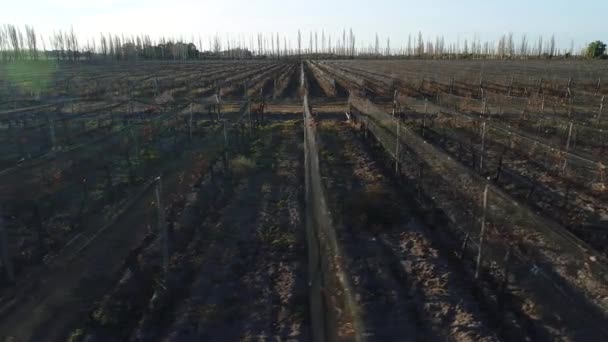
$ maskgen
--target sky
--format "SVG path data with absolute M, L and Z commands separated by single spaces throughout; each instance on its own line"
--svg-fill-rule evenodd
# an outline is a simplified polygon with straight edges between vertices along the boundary
M 247 37 L 259 33 L 281 33 L 295 44 L 298 28 L 306 38 L 310 30 L 324 31 L 334 38 L 341 34 L 343 28 L 352 28 L 358 42 L 372 43 L 377 32 L 384 47 L 386 38 L 390 37 L 392 47 L 406 46 L 409 33 L 415 36 L 420 30 L 425 38 L 444 36 L 447 43 L 477 37 L 484 41 L 497 41 L 502 34 L 513 32 L 517 41 L 524 34 L 533 42 L 542 34 L 547 39 L 554 34 L 559 48 L 569 48 L 573 40 L 576 49 L 593 40 L 608 40 L 608 0 L 511 0 L 507 1 L 475 0 L 320 0 L 293 1 L 289 0 L 221 0 L 217 1 L 199 0 L 3 0 L 0 6 L 0 24 L 33 25 L 38 32 L 48 35 L 55 30 L 69 30 L 72 26 L 83 42 L 89 37 L 98 37 L 100 32 L 130 35 L 145 33 L 153 37 L 163 36 L 198 40 L 199 34 L 205 42 L 207 37 L 215 34 Z

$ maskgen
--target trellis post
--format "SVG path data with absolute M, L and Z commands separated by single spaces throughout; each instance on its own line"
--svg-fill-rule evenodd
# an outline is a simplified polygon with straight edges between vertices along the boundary
M 157 215 L 159 231 L 161 239 L 162 268 L 165 273 L 167 273 L 169 264 L 169 249 L 168 236 L 167 225 L 165 221 L 164 209 L 162 203 L 162 187 L 161 178 L 160 176 L 156 178 L 156 187 L 155 191 L 157 208 Z
M 483 168 L 485 149 L 485 141 L 487 128 L 486 126 L 486 122 L 485 120 L 482 124 L 481 141 L 481 149 L 480 158 L 479 171 L 481 175 L 483 172 Z
M 424 138 L 426 126 L 426 120 L 428 104 L 428 100 L 425 98 L 424 108 L 423 117 L 422 137 L 423 138 Z
M 395 173 L 398 174 L 399 172 L 399 165 L 400 141 L 400 124 L 401 120 L 398 119 L 397 122 L 397 133 L 396 138 L 395 157 Z
M 192 129 L 193 121 L 193 103 L 191 103 L 190 106 L 190 110 L 188 123 L 189 127 L 189 138 L 190 142 L 192 142 L 193 134 L 193 127 Z
M 475 279 L 479 279 L 480 272 L 482 261 L 482 256 L 484 244 L 484 238 L 486 226 L 486 215 L 487 203 L 489 184 L 486 183 L 483 193 L 482 204 L 482 209 L 481 226 L 479 240 L 479 246 L 476 264 Z
M 597 118 L 597 124 L 599 125 L 601 121 L 601 116 L 603 111 L 605 96 L 602 96 L 602 99 L 601 99 L 598 113 Z
M 569 150 L 570 146 L 572 133 L 574 125 L 572 121 L 569 126 L 569 131 L 567 140 L 566 145 L 565 154 L 564 163 L 562 167 L 562 175 L 565 171 L 567 166 Z

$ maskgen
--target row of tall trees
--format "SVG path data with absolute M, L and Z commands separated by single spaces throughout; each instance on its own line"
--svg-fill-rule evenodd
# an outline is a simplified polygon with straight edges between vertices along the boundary
M 541 36 L 533 41 L 525 35 L 516 38 L 512 33 L 502 35 L 498 41 L 482 41 L 477 37 L 447 43 L 443 36 L 431 38 L 424 37 L 421 31 L 416 36 L 408 35 L 407 44 L 392 48 L 390 37 L 383 41 L 376 33 L 374 41 L 368 43 L 357 40 L 352 29 L 344 30 L 337 37 L 325 32 L 311 31 L 304 34 L 298 29 L 295 45 L 287 36 L 277 33 L 263 34 L 259 33 L 251 36 L 210 35 L 203 39 L 199 36 L 190 40 L 161 38 L 156 40 L 147 35 L 127 36 L 108 33 L 80 42 L 74 30 L 54 32 L 46 38 L 32 27 L 26 25 L 23 31 L 18 27 L 9 24 L 0 26 L 0 52 L 3 61 L 28 59 L 35 60 L 40 58 L 66 60 L 77 60 L 94 58 L 116 60 L 161 59 L 178 60 L 212 58 L 247 58 L 256 57 L 279 58 L 289 56 L 307 55 L 346 58 L 365 57 L 442 58 L 488 58 L 499 59 L 522 58 L 553 58 L 559 56 L 588 56 L 586 49 L 575 51 L 573 42 L 568 48 L 557 48 L 554 35 L 547 39 Z
M 515 39 L 513 33 L 502 35 L 497 42 L 482 41 L 476 37 L 471 40 L 466 39 L 446 44 L 444 37 L 440 36 L 433 39 L 425 39 L 420 31 L 416 37 L 408 36 L 407 45 L 396 49 L 391 49 L 390 38 L 387 38 L 385 47 L 381 46 L 381 40 L 376 33 L 374 44 L 358 50 L 357 55 L 362 55 L 379 57 L 384 56 L 424 57 L 439 58 L 495 58 L 499 59 L 512 58 L 552 58 L 558 56 L 573 56 L 582 52 L 575 51 L 573 43 L 568 49 L 557 49 L 554 35 L 547 41 L 543 43 L 543 37 L 539 35 L 537 43 L 532 44 L 526 35 L 521 35 L 519 43 Z
M 92 50 L 84 50 L 79 46 L 78 39 L 73 29 L 67 32 L 60 31 L 54 32 L 45 40 L 44 35 L 38 35 L 32 26 L 25 25 L 23 31 L 14 25 L 6 24 L 0 27 L 0 54 L 3 61 L 18 60 L 37 60 L 43 58 L 47 59 L 52 58 L 70 60 L 75 60 L 79 59 L 83 56 L 91 56 Z M 47 41 L 49 49 L 47 50 Z

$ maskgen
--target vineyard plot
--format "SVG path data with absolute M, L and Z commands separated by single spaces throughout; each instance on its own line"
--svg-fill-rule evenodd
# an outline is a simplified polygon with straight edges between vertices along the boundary
M 606 154 L 608 125 L 604 104 L 606 69 L 585 61 L 539 61 L 301 60 L 296 58 L 260 59 L 170 63 L 151 62 L 43 64 L 30 70 L 0 64 L 0 274 L 0 339 L 95 341 L 118 340 L 264 340 L 327 341 L 339 340 L 570 341 L 606 340 L 608 301 Z

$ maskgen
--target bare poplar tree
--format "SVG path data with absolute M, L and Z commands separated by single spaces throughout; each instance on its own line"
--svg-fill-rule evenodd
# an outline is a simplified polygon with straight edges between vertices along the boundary
M 38 59 L 37 42 L 37 37 L 34 28 L 30 26 L 26 25 L 25 26 L 25 27 L 27 42 L 30 58 L 36 60 Z
M 342 55 L 345 56 L 346 56 L 346 49 L 347 45 L 346 40 L 346 33 L 345 29 L 343 29 L 342 46 Z
M 49 57 L 45 41 L 43 36 L 41 34 L 39 38 L 39 39 L 41 43 L 42 47 L 42 49 L 45 59 L 49 59 Z
M 12 45 L 12 47 L 14 54 L 14 59 L 16 60 L 20 58 L 20 50 L 21 50 L 19 42 L 18 33 L 18 29 L 13 25 L 6 25 L 5 27 L 7 34 L 8 38 L 8 42 Z
M 213 52 L 218 56 L 219 56 L 221 49 L 221 43 L 220 38 L 217 34 L 214 36 L 213 47 Z
M 5 26 L 0 26 L 0 52 L 2 55 L 2 60 L 6 62 L 7 57 L 7 53 L 6 52 L 8 49 L 8 36 L 5 30 Z
M 528 55 L 528 45 L 527 38 L 526 34 L 524 34 L 521 39 L 519 55 L 523 58 Z
M 411 56 L 412 52 L 412 38 L 410 33 L 408 36 L 408 38 L 407 53 L 408 57 Z
M 276 38 L 277 54 L 277 55 L 279 58 L 281 54 L 280 51 L 280 39 L 279 34 L 277 31 Z
M 298 37 L 297 35 L 298 43 L 298 55 L 302 56 L 301 55 L 301 44 L 302 42 L 301 37 L 302 39 L 301 34 L 301 32 L 298 28 Z
M 324 29 L 322 29 L 321 47 L 321 52 L 324 53 L 326 52 L 326 39 L 324 31 Z
M 379 56 L 379 52 L 380 46 L 378 34 L 376 32 L 375 37 L 374 54 L 377 58 Z
M 115 57 L 118 61 L 119 60 L 123 58 L 123 51 L 122 46 L 121 39 L 122 38 L 117 35 L 115 35 L 114 38 L 114 47 Z
M 515 46 L 513 37 L 513 33 L 509 32 L 508 34 L 507 43 L 507 53 L 510 58 L 515 54 Z
M 506 53 L 506 39 L 505 35 L 502 35 L 499 41 L 498 46 L 498 56 L 501 60 L 502 59 L 505 57 Z
M 17 27 L 17 36 L 18 34 L 19 45 L 21 49 L 21 58 L 24 59 L 25 59 L 25 54 L 23 50 L 25 49 L 25 44 L 22 32 Z
M 76 60 L 78 58 L 79 54 L 79 47 L 77 38 L 74 32 L 73 27 L 71 27 L 70 32 L 66 33 L 66 37 L 69 43 L 70 51 L 71 49 L 72 60 Z
M 553 58 L 555 54 L 555 37 L 556 36 L 552 35 L 550 40 L 549 47 L 549 58 Z
M 350 30 L 350 46 L 351 50 L 350 55 L 352 59 L 355 55 L 356 54 L 355 43 L 355 38 L 354 34 L 351 27 Z
M 275 52 L 274 45 L 274 35 L 272 32 L 270 35 L 270 39 L 271 47 L 270 45 L 271 51 L 270 55 L 273 56 L 274 56 Z
M 313 52 L 313 34 L 311 30 L 310 34 L 309 45 L 309 54 L 312 54 Z
M 418 36 L 418 41 L 416 54 L 419 58 L 420 57 L 424 54 L 424 43 L 421 31 L 419 31 Z

